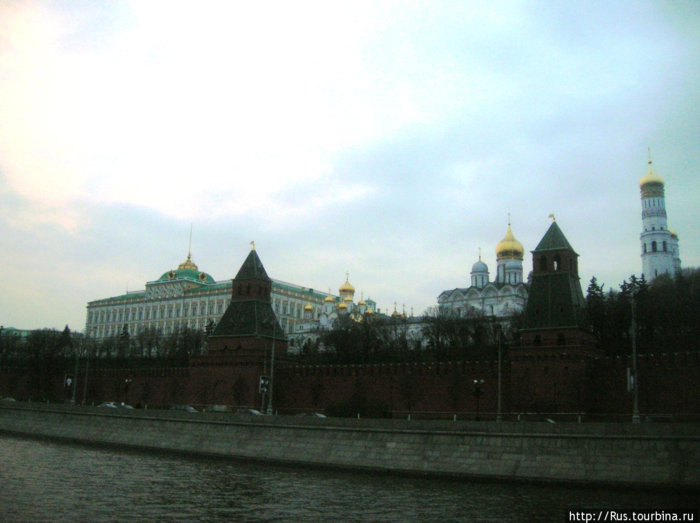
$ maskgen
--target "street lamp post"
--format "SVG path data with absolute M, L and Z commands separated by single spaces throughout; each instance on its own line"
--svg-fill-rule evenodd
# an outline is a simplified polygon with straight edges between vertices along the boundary
M 499 327 L 498 334 L 498 371 L 497 394 L 497 412 L 496 421 L 500 423 L 502 420 L 502 331 Z
M 483 379 L 479 380 L 477 379 L 473 379 L 474 387 L 474 394 L 476 401 L 476 421 L 480 421 L 480 415 L 479 402 L 480 398 L 483 393 L 483 386 L 485 382 Z
M 132 379 L 127 377 L 124 381 L 125 385 L 124 390 L 124 400 L 123 404 L 127 402 L 128 400 L 128 393 L 130 385 L 132 381 Z
M 641 419 L 639 409 L 638 387 L 639 387 L 638 381 L 637 358 L 636 335 L 636 305 L 634 296 L 632 293 L 631 304 L 632 311 L 630 331 L 631 329 L 632 359 L 632 375 L 631 375 L 633 398 L 633 404 L 632 423 L 637 424 L 641 422 Z
M 272 404 L 274 379 L 274 370 L 275 348 L 275 336 L 274 338 L 275 331 L 273 322 L 273 334 L 272 339 L 271 358 L 270 371 L 269 390 L 268 403 L 267 414 L 269 415 L 273 414 L 273 408 Z
M 75 368 L 71 385 L 72 385 L 71 396 L 71 405 L 75 405 L 76 401 L 77 383 L 78 378 L 79 364 L 80 348 L 82 345 L 82 340 L 78 346 L 79 348 L 75 352 Z

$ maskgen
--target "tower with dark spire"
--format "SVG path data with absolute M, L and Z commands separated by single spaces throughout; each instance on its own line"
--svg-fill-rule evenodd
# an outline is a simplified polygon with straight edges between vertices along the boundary
M 279 356 L 286 353 L 286 339 L 283 331 L 277 320 L 272 307 L 271 296 L 271 282 L 253 244 L 253 247 L 232 282 L 232 300 L 209 338 L 208 348 L 209 352 L 236 352 L 263 349 L 274 339 L 278 344 L 277 349 Z
M 272 375 L 286 362 L 287 340 L 272 308 L 271 293 L 272 283 L 251 241 L 252 248 L 232 281 L 232 293 L 229 305 L 208 339 L 206 355 L 190 360 L 190 375 L 193 382 L 199 384 L 196 389 L 191 391 L 191 402 L 205 404 L 230 405 L 239 408 L 269 409 L 273 407 L 269 396 L 272 392 Z M 264 392 L 260 385 L 264 376 L 268 381 L 269 388 Z
M 533 269 L 529 297 L 524 315 L 520 346 L 514 348 L 511 354 L 513 383 L 513 390 L 519 391 L 517 397 L 513 398 L 513 407 L 517 410 L 548 412 L 569 412 L 586 413 L 592 409 L 591 376 L 594 362 L 600 355 L 595 346 L 594 336 L 585 328 L 584 320 L 585 306 L 578 273 L 578 256 L 551 214 L 552 223 L 532 254 Z
M 578 271 L 578 256 L 559 227 L 554 218 L 551 226 L 532 253 L 533 270 L 529 298 L 526 308 L 523 334 L 538 331 L 540 338 L 533 338 L 533 345 L 537 339 L 542 340 L 542 334 L 547 339 L 546 331 L 557 332 L 557 338 L 563 330 L 581 328 L 583 324 L 584 301 Z

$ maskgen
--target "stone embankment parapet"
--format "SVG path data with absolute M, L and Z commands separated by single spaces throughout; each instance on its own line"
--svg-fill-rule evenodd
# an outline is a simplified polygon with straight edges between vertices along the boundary
M 325 419 L 278 416 L 252 416 L 227 413 L 188 413 L 179 411 L 121 410 L 13 403 L 0 405 L 0 433 L 14 434 L 101 445 L 107 445 L 293 464 L 451 477 L 585 484 L 700 489 L 700 427 L 696 424 L 646 424 L 592 423 L 588 424 L 508 423 L 462 421 Z

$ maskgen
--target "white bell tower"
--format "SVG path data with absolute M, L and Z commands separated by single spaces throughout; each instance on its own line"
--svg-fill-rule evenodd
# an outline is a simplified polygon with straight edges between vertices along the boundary
M 648 162 L 649 166 L 647 174 L 639 181 L 642 207 L 642 232 L 640 236 L 641 245 L 642 271 L 645 278 L 650 281 L 658 276 L 666 274 L 672 277 L 680 270 L 680 263 L 678 237 L 674 232 L 668 229 L 667 222 L 667 215 L 665 207 L 664 180 L 653 170 L 651 156 Z

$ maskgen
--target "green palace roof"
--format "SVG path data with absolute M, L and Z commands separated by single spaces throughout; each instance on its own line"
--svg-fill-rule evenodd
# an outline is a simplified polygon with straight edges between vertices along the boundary
M 209 274 L 194 269 L 186 268 L 177 268 L 179 269 L 169 271 L 163 274 L 157 281 L 188 280 L 201 283 L 214 284 L 215 280 Z

